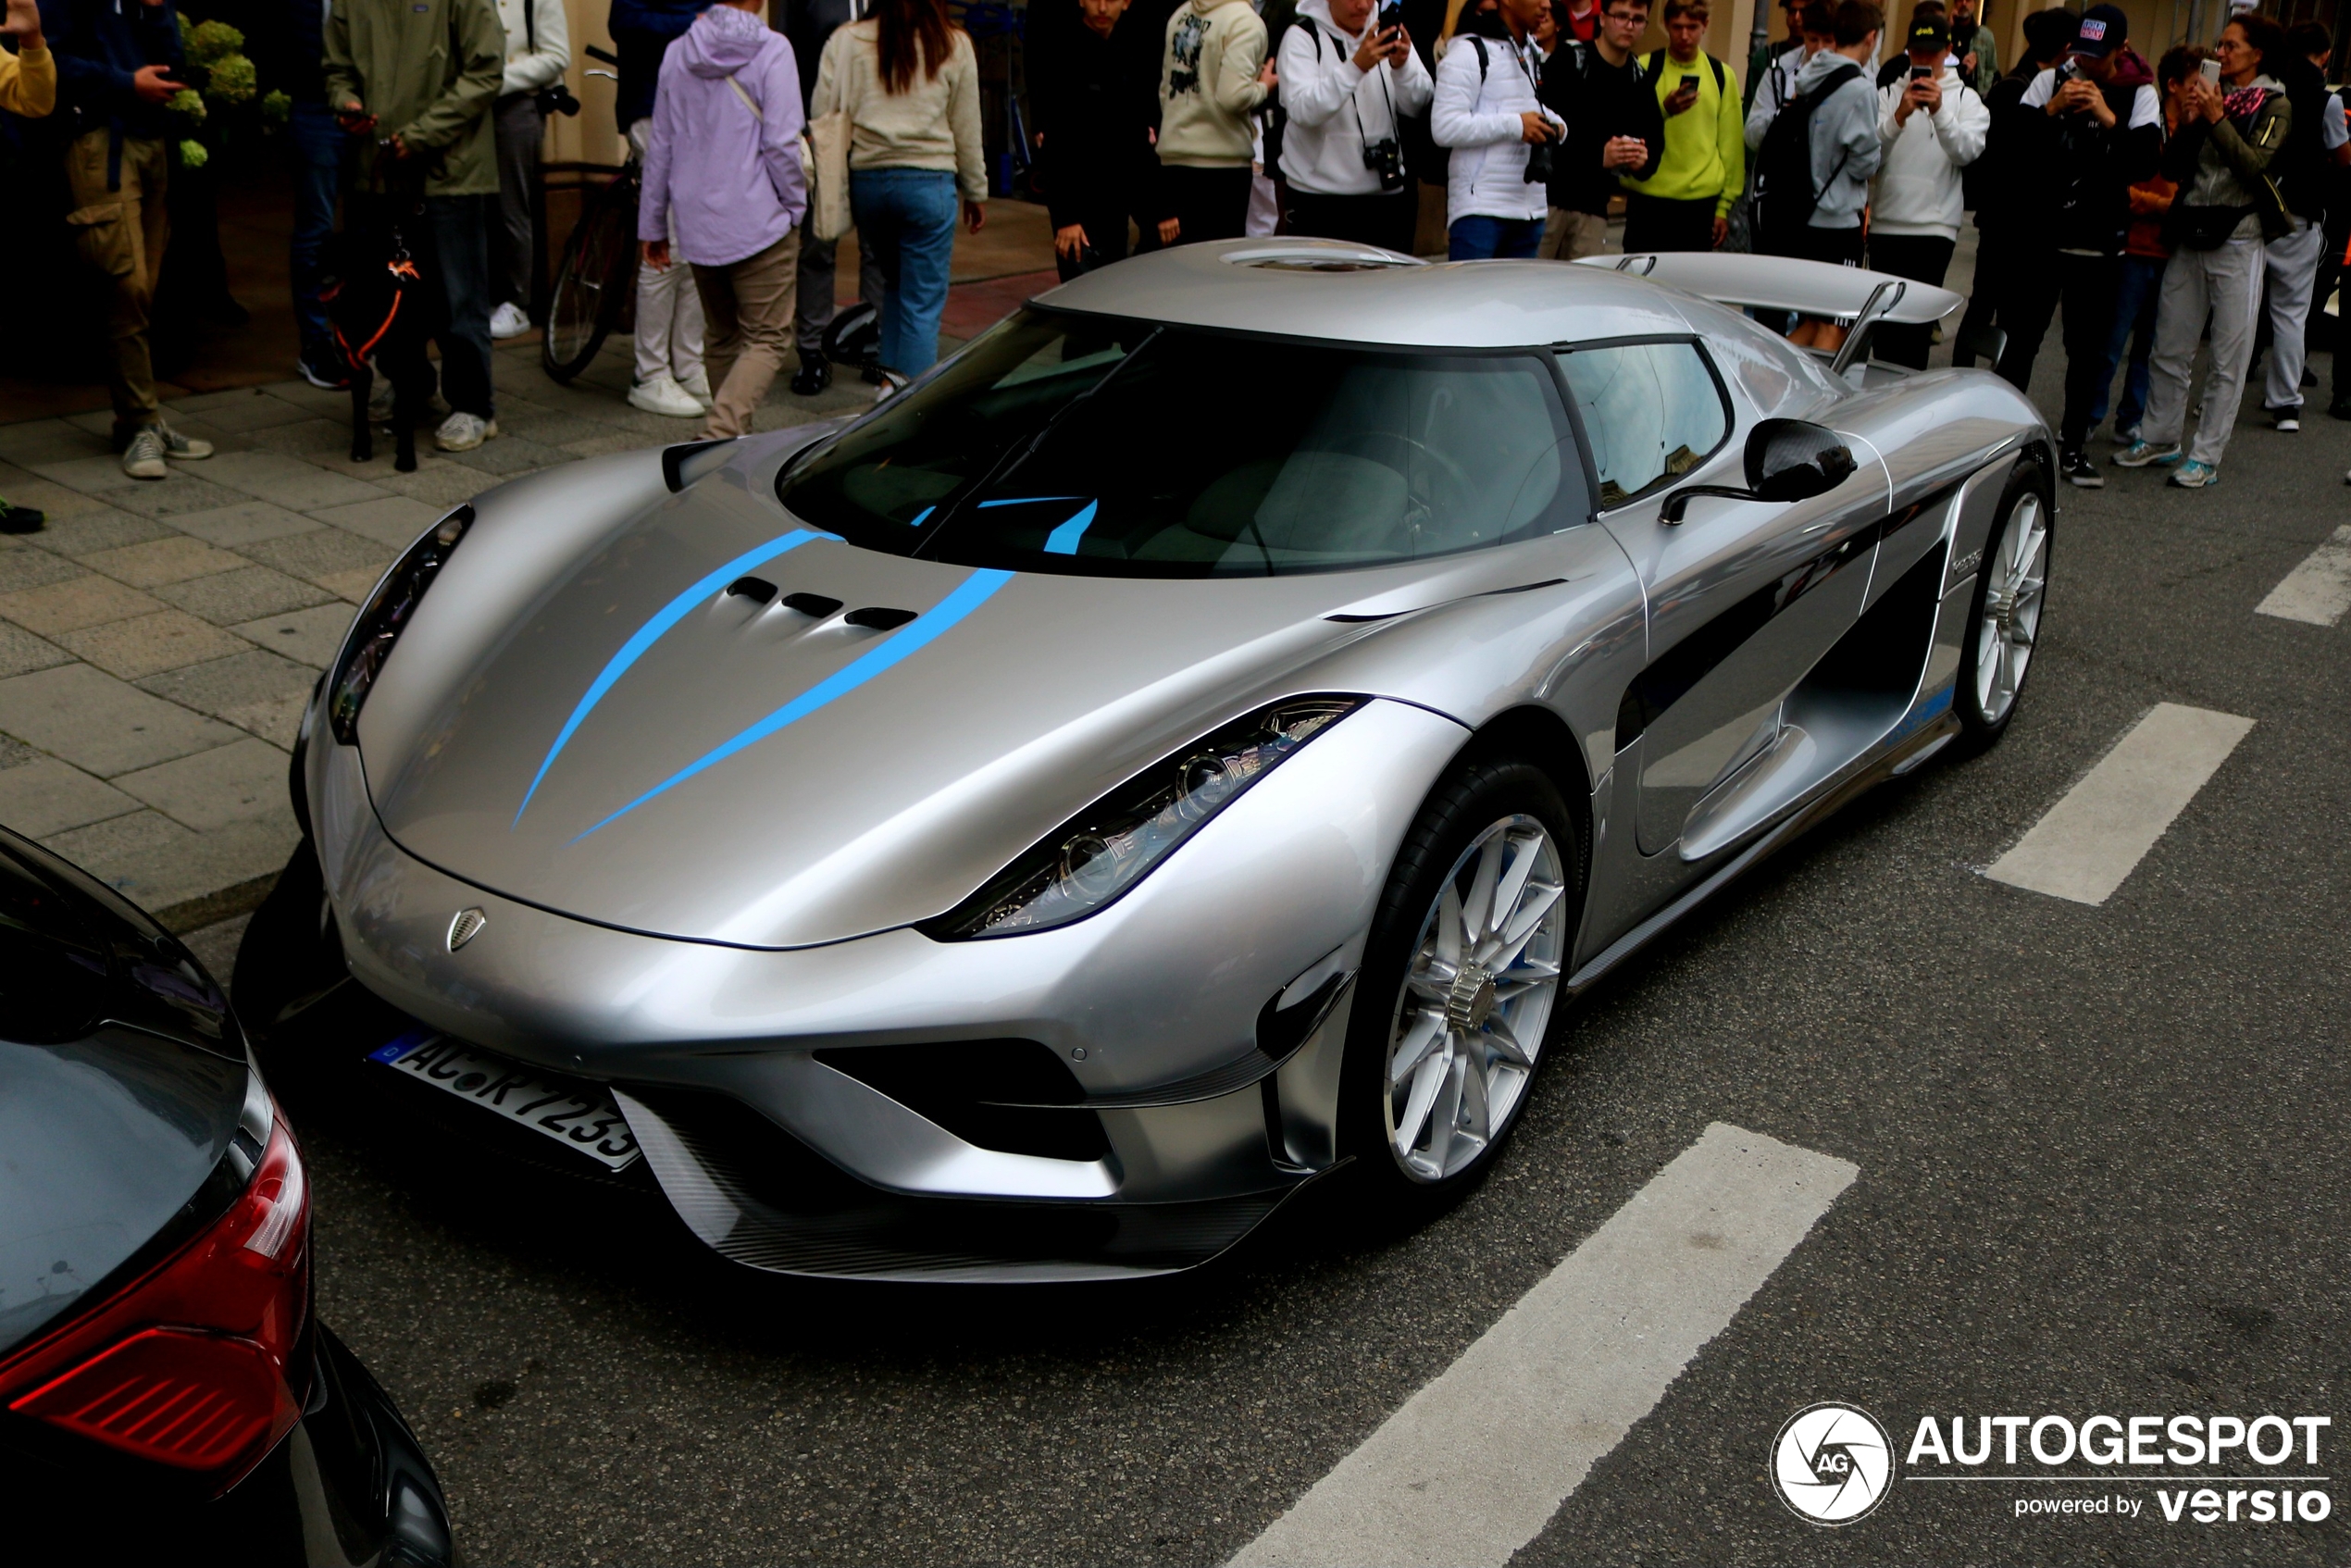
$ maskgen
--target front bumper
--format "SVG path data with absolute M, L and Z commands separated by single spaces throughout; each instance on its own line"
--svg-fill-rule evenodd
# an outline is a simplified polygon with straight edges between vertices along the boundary
M 939 942 L 903 927 L 808 950 L 753 950 L 616 930 L 507 900 L 414 858 L 387 837 L 369 805 L 357 751 L 314 745 L 305 765 L 324 881 L 351 975 L 374 997 L 429 1027 L 551 1071 L 612 1086 L 670 1205 L 706 1242 L 738 1262 L 784 1272 L 927 1277 L 1075 1278 L 1187 1267 L 1220 1253 L 1337 1158 L 1337 1079 L 1362 944 L 1398 843 L 1466 732 L 1449 719 L 1401 703 L 1370 703 L 1235 803 L 1127 896 L 1088 921 L 998 941 Z M 1016 1046 L 1067 1080 L 1070 1093 L 1049 1104 L 1002 1097 L 1032 1120 L 1082 1120 L 1092 1155 L 975 1132 L 949 1110 L 881 1087 L 859 1064 L 889 1048 L 981 1052 Z M 452 916 L 471 908 L 487 921 L 460 952 L 448 949 Z M 374 1041 L 317 1042 L 356 1059 Z

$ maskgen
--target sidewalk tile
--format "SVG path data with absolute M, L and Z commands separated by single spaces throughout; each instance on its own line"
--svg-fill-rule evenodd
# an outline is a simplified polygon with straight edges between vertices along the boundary
M 636 432 L 608 429 L 603 434 L 561 443 L 563 450 L 577 457 L 585 458 L 602 456 L 635 450 L 647 450 L 645 438 Z
M 339 530 L 320 527 L 302 534 L 259 541 L 241 548 L 240 554 L 292 576 L 321 584 L 330 575 L 366 569 L 380 575 L 396 553 L 379 544 Z
M 363 604 L 383 576 L 382 568 L 361 568 L 354 570 L 328 574 L 317 579 L 317 585 L 355 605 Z
M 162 518 L 231 504 L 243 498 L 239 491 L 215 481 L 217 465 L 255 454 L 226 454 L 195 466 L 206 471 L 200 476 L 185 465 L 174 465 L 166 480 L 139 482 L 131 488 L 107 492 L 105 498 L 110 505 L 148 517 Z
M 19 628 L 0 624 L 0 678 L 51 667 L 70 662 L 71 656 L 60 649 Z
M 169 538 L 82 555 L 80 564 L 136 588 L 153 588 L 236 569 L 247 564 L 243 557 L 192 538 Z
M 96 507 L 62 516 L 53 511 L 43 532 L 30 538 L 42 548 L 70 557 L 170 536 L 173 529 L 152 518 L 107 507 Z
M 0 458 L 25 467 L 103 454 L 111 450 L 110 442 L 103 435 L 93 436 L 59 419 L 47 419 L 10 425 L 0 429 Z
M 267 394 L 255 387 L 180 400 L 167 406 L 175 416 L 182 409 L 199 417 L 184 423 L 175 418 L 175 426 L 200 422 L 225 432 L 237 433 L 287 424 L 311 417 L 310 412 Z
M 568 449 L 569 443 L 597 439 L 613 433 L 611 426 L 569 413 L 549 411 L 502 415 L 500 422 L 502 430 L 514 437 L 546 445 Z
M 164 609 L 157 612 L 58 635 L 58 645 L 111 674 L 130 680 L 243 651 L 236 637 L 179 609 Z
M 139 683 L 144 690 L 185 706 L 212 716 L 290 749 L 318 671 L 267 652 L 249 650 L 233 655 L 146 678 Z
M 227 626 L 317 605 L 334 595 L 314 585 L 257 565 L 244 565 L 239 569 L 157 588 L 157 596 L 215 625 Z
M 241 739 L 237 731 L 156 697 L 85 665 L 74 664 L 0 680 L 0 730 L 104 778 Z
M 110 441 L 115 423 L 110 409 L 99 408 L 80 414 L 64 417 L 63 423 L 85 434 Z
M 352 606 L 341 602 L 238 625 L 229 629 L 272 652 L 322 669 L 334 659 L 355 613 Z
M 443 515 L 441 511 L 406 496 L 392 496 L 348 505 L 311 510 L 310 516 L 331 526 L 369 538 L 397 550 L 405 548 Z
M 249 439 L 254 450 L 297 457 L 317 464 L 334 463 L 338 471 L 349 473 L 350 428 L 347 418 L 322 418 L 313 415 L 295 422 L 253 431 Z
M 274 397 L 316 415 L 335 416 L 348 414 L 350 405 L 348 391 L 332 391 L 311 386 L 307 381 L 297 379 L 266 385 L 264 390 Z
M 147 595 L 101 577 L 84 573 L 66 580 L 21 591 L 0 594 L 0 616 L 39 635 L 54 638 L 62 633 L 161 610 L 167 606 Z
M 0 770 L 0 823 L 28 837 L 40 838 L 139 810 L 141 803 L 91 776 L 53 758 L 41 757 L 22 765 Z
M 210 510 L 177 515 L 171 524 L 183 532 L 212 544 L 226 547 L 241 547 L 248 543 L 311 530 L 317 524 L 300 514 L 267 502 L 247 500 Z
M 384 491 L 325 470 L 299 459 L 274 453 L 248 452 L 224 454 L 212 460 L 214 480 L 255 497 L 296 510 L 342 504 L 380 497 Z
M 124 472 L 119 457 L 109 454 L 92 454 L 56 460 L 11 459 L 43 478 L 84 493 L 96 494 L 143 483 Z
M 422 464 L 417 470 L 407 474 L 389 473 L 380 481 L 383 487 L 429 505 L 444 509 L 473 498 L 491 486 L 494 479 L 479 471 L 449 459 Z
M 18 504 L 34 507 L 46 513 L 52 528 L 61 516 L 104 509 L 103 500 L 56 484 L 13 465 L 0 462 L 0 492 Z
M 113 786 L 187 827 L 204 832 L 238 822 L 260 820 L 292 809 L 288 801 L 288 753 L 259 740 L 249 739 L 117 778 Z
M 197 833 L 154 811 L 144 810 L 44 838 L 42 842 L 153 912 L 280 870 L 301 835 L 280 790 L 282 815 L 264 820 L 235 823 L 212 832 Z
M 85 575 L 75 564 L 45 551 L 17 545 L 0 547 L 0 593 L 20 591 L 74 579 Z

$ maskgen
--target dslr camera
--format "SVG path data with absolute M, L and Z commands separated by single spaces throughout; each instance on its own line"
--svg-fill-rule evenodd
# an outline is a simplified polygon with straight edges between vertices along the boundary
M 559 81 L 536 93 L 536 105 L 542 117 L 551 117 L 557 114 L 576 117 L 580 111 L 582 106 L 565 82 Z
M 1361 149 L 1363 166 L 1377 176 L 1383 194 L 1396 193 L 1405 189 L 1407 182 L 1401 149 L 1397 138 L 1390 136 L 1363 145 Z
M 1522 181 L 1530 184 L 1548 184 L 1553 177 L 1555 161 L 1556 139 L 1548 139 L 1542 142 L 1529 145 Z

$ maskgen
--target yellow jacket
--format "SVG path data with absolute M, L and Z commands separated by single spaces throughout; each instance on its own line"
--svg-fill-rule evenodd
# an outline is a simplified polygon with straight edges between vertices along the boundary
M 19 56 L 0 51 L 0 109 L 27 118 L 44 118 L 55 110 L 56 76 L 53 54 L 45 47 L 23 50 Z

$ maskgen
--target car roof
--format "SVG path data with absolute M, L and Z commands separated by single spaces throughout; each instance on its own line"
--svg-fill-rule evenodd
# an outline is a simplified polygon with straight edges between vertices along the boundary
M 1200 243 L 1157 251 L 1079 277 L 1037 297 L 1035 304 L 1056 308 L 1282 336 L 1413 347 L 1493 348 L 1532 346 L 1694 330 L 1681 296 L 1632 275 L 1537 261 L 1427 262 L 1375 247 L 1301 237 Z

